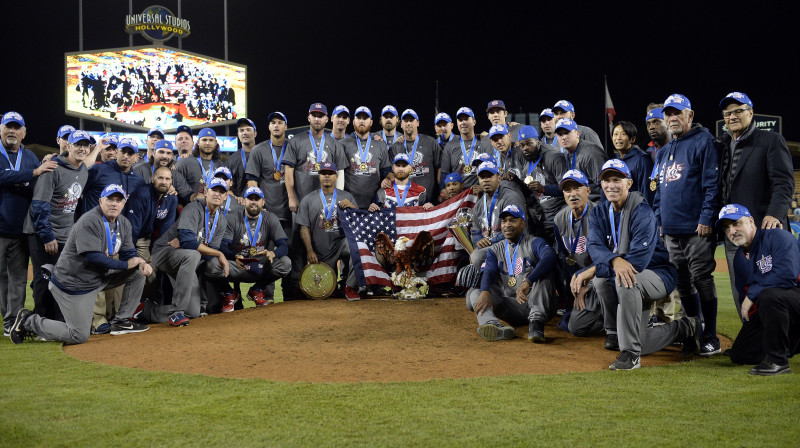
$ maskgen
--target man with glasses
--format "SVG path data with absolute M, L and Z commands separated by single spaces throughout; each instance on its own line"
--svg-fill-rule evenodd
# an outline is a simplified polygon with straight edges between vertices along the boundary
M 745 93 L 731 92 L 721 100 L 720 105 L 727 130 L 720 139 L 724 146 L 720 154 L 720 184 L 722 204 L 740 204 L 749 210 L 757 227 L 764 229 L 782 228 L 789 231 L 787 214 L 795 187 L 791 156 L 784 138 L 779 134 L 757 128 L 754 119 L 753 103 Z M 733 295 L 737 310 L 741 309 L 741 301 L 734 283 L 734 274 L 733 259 L 738 247 L 726 238 L 725 243 L 726 253 Z

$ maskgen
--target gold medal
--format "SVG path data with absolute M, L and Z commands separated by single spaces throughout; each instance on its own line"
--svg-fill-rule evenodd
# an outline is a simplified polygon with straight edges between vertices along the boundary
M 256 256 L 257 252 L 258 252 L 256 248 L 254 247 L 252 247 L 249 249 L 249 253 L 251 257 Z
M 508 285 L 511 287 L 515 287 L 517 283 L 517 281 L 515 277 L 510 277 L 508 281 Z
M 524 180 L 525 185 L 526 184 L 530 184 L 534 182 L 534 178 L 532 176 L 528 175 Z
M 283 175 L 284 174 L 279 171 L 276 171 L 273 175 L 274 180 L 279 181 L 282 179 Z
M 360 170 L 364 172 L 366 172 L 368 171 L 368 167 L 367 163 L 361 163 L 360 166 Z
M 316 171 L 320 171 L 319 170 L 321 166 L 321 164 L 320 163 L 316 163 L 314 166 L 314 170 Z
M 650 184 L 649 185 L 651 191 L 656 191 L 657 187 L 657 183 L 655 180 L 651 180 Z
M 330 221 L 325 220 L 323 224 L 323 227 L 327 230 L 328 230 L 332 229 L 333 225 L 334 224 Z
M 463 174 L 467 174 L 471 173 L 472 169 L 473 168 L 469 165 L 465 165 L 463 169 Z
M 576 264 L 576 260 L 574 254 L 570 254 L 570 255 L 566 257 L 566 260 L 567 264 L 571 266 Z
M 674 157 L 672 156 L 674 155 L 670 155 L 669 160 L 672 161 Z

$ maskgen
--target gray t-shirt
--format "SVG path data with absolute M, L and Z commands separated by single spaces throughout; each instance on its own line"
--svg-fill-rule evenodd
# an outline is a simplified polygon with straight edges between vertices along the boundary
M 520 179 L 524 179 L 523 170 L 524 165 L 527 163 L 521 149 L 517 145 L 513 146 L 504 155 L 493 147 L 486 151 L 495 158 L 501 176 L 510 171 Z
M 563 154 L 566 161 L 568 170 L 577 169 L 584 173 L 588 178 L 591 191 L 589 199 L 594 202 L 598 202 L 601 198 L 601 193 L 599 181 L 599 175 L 603 165 L 607 159 L 607 155 L 602 148 L 588 141 L 581 140 L 578 145 L 574 153 L 570 154 L 567 150 Z
M 189 185 L 183 175 L 175 169 L 174 163 L 171 167 L 172 169 L 172 185 L 178 194 L 179 199 L 182 199 L 194 193 L 194 190 Z M 132 169 L 134 172 L 143 178 L 146 184 L 152 184 L 152 178 L 155 168 L 152 163 L 136 164 Z
M 222 206 L 216 211 L 215 215 L 210 215 L 208 224 L 205 217 L 206 207 L 206 203 L 204 199 L 197 199 L 183 208 L 176 223 L 163 235 L 155 242 L 152 252 L 155 253 L 165 248 L 169 247 L 168 242 L 179 237 L 180 230 L 187 230 L 193 233 L 196 241 L 215 249 L 220 247 L 222 239 L 227 227 L 227 220 L 222 211 Z M 216 228 L 212 236 L 211 241 L 208 241 L 208 235 L 213 227 L 213 222 L 216 214 L 219 214 Z
M 241 197 L 246 187 L 246 179 L 245 174 L 246 170 L 246 166 L 249 162 L 252 150 L 250 152 L 246 152 L 242 147 L 239 150 L 229 155 L 225 162 L 225 166 L 229 168 L 233 176 L 233 182 L 232 193 L 237 196 Z M 244 154 L 244 164 L 242 157 Z
M 264 194 L 265 208 L 274 214 L 283 222 L 292 218 L 288 205 L 288 198 L 285 185 L 285 178 L 283 174 L 278 181 L 274 177 L 277 165 L 281 174 L 285 173 L 285 167 L 282 163 L 281 155 L 285 156 L 285 152 L 288 142 L 284 141 L 283 147 L 272 147 L 271 141 L 267 140 L 256 145 L 251 151 L 247 167 L 246 174 L 259 178 L 258 183 Z
M 474 159 L 480 154 L 489 152 L 490 148 L 484 148 L 481 141 L 475 135 L 474 140 L 475 144 L 473 150 L 473 140 L 469 140 L 463 141 L 463 150 L 462 147 L 462 138 L 459 134 L 446 144 L 442 152 L 441 169 L 443 173 L 451 173 L 456 172 L 462 175 L 464 187 L 471 187 L 478 183 L 477 173 L 477 167 L 470 165 L 471 159 L 465 165 L 464 154 L 469 158 Z M 465 173 L 465 166 L 468 166 L 469 172 Z M 493 151 L 489 153 L 493 154 Z
M 356 205 L 363 210 L 368 208 L 380 186 L 382 178 L 381 171 L 391 169 L 392 163 L 389 159 L 388 148 L 384 142 L 371 139 L 367 150 L 367 139 L 357 139 L 352 137 L 340 141 L 348 163 L 345 169 L 345 179 L 344 188 L 356 198 Z M 366 152 L 366 160 L 362 159 L 361 152 Z M 358 146 L 359 140 L 361 144 L 361 151 Z
M 543 186 L 555 185 L 557 186 L 567 169 L 565 160 L 560 151 L 549 145 L 542 144 L 539 153 L 534 155 L 533 160 L 529 160 L 523 165 L 522 178 L 523 182 L 529 175 Z M 547 195 L 546 192 L 538 193 L 530 192 L 534 195 L 544 211 L 546 220 L 550 222 L 558 212 L 565 204 L 562 194 L 551 196 Z
M 332 204 L 333 194 L 325 195 L 325 200 L 331 214 L 331 219 L 327 221 L 319 188 L 303 198 L 299 205 L 296 220 L 296 224 L 310 228 L 312 240 L 312 246 L 320 261 L 326 261 L 338 253 L 342 244 L 347 244 L 340 221 L 339 214 L 340 209 L 336 204 Z M 355 205 L 355 199 L 349 192 L 336 189 L 336 203 L 348 198 Z M 334 210 L 330 211 L 331 205 Z
M 317 163 L 330 161 L 334 162 L 339 170 L 343 170 L 347 165 L 347 160 L 339 143 L 331 137 L 330 132 L 324 132 L 322 138 L 313 140 L 313 146 L 309 133 L 300 133 L 289 141 L 283 163 L 294 167 L 295 196 L 300 200 L 310 193 L 319 189 L 319 174 L 316 168 Z M 320 151 L 319 158 L 316 151 Z
M 418 134 L 418 140 L 416 152 L 413 151 L 414 141 L 407 140 L 403 143 L 396 143 L 391 146 L 390 153 L 391 161 L 399 152 L 404 152 L 410 155 L 414 154 L 412 162 L 413 172 L 410 177 L 411 180 L 425 188 L 430 198 L 436 198 L 438 193 L 438 188 L 437 171 L 440 166 L 442 150 L 437 141 L 433 138 L 426 135 Z
M 101 209 L 97 206 L 84 214 L 74 225 L 70 233 L 63 251 L 56 264 L 54 275 L 59 284 L 66 290 L 79 291 L 86 291 L 98 288 L 103 284 L 107 271 L 104 267 L 88 263 L 85 258 L 86 254 L 90 252 L 99 252 L 109 255 L 117 254 L 123 251 L 135 249 L 132 241 L 131 226 L 127 218 L 121 215 L 116 218 L 116 236 L 114 240 L 114 251 L 109 251 L 108 239 Z M 113 238 L 114 226 L 109 226 Z
M 214 160 L 212 159 L 208 160 L 191 156 L 186 158 L 179 160 L 176 165 L 175 171 L 179 172 L 183 176 L 187 183 L 194 193 L 202 193 L 205 188 L 205 178 L 208 177 L 209 179 L 213 177 L 213 171 L 218 168 L 224 166 L 223 162 L 219 159 Z
M 262 222 L 255 239 L 255 243 L 250 242 L 250 235 L 255 234 L 258 222 L 258 217 L 254 218 L 248 218 L 243 208 L 238 214 L 229 214 L 227 221 L 228 221 L 224 239 L 231 241 L 230 247 L 231 251 L 246 258 L 250 258 L 249 249 L 254 246 L 257 251 L 265 250 L 269 244 L 281 239 L 288 239 L 282 227 L 278 218 L 273 214 L 267 211 L 261 211 Z M 257 257 L 262 261 L 266 260 L 266 256 L 261 255 Z M 245 227 L 245 219 L 247 221 L 248 231 Z
M 473 211 L 473 225 L 472 230 L 480 231 L 482 236 L 487 238 L 502 237 L 499 216 L 501 211 L 507 206 L 513 204 L 517 205 L 522 210 L 526 209 L 525 202 L 521 195 L 513 189 L 501 185 L 498 189 L 493 210 L 491 206 L 494 195 L 484 193 L 474 206 Z M 486 210 L 491 210 L 491 218 L 487 218 L 487 214 Z
M 62 156 L 56 156 L 59 165 L 54 171 L 44 173 L 38 178 L 34 188 L 33 201 L 39 201 L 48 202 L 50 206 L 49 220 L 39 223 L 50 228 L 59 244 L 64 244 L 67 240 L 75 219 L 75 213 L 78 203 L 88 179 L 88 171 L 85 164 L 81 164 L 77 170 Z M 23 231 L 27 234 L 39 233 L 42 229 L 38 229 L 34 227 L 35 219 L 33 202 L 23 224 Z

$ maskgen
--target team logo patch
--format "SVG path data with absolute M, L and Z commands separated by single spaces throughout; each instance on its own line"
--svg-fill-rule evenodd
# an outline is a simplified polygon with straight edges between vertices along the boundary
M 718 218 L 722 219 L 724 215 L 738 213 L 738 208 L 731 204 L 727 204 L 729 205 L 724 206 L 719 213 Z
M 682 176 L 681 173 L 684 168 L 684 164 L 679 164 L 675 161 L 671 166 L 667 166 L 665 170 L 664 177 L 664 182 L 671 182 L 679 180 Z
M 772 270 L 772 257 L 771 255 L 769 256 L 762 256 L 762 258 L 756 261 L 756 263 L 762 274 L 764 274 Z

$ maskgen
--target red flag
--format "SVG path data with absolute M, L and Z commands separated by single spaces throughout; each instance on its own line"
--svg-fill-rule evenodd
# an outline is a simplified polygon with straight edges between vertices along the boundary
M 611 99 L 607 84 L 607 81 L 604 80 L 605 86 L 605 107 L 609 125 L 609 134 L 613 134 L 613 122 L 616 112 Z

